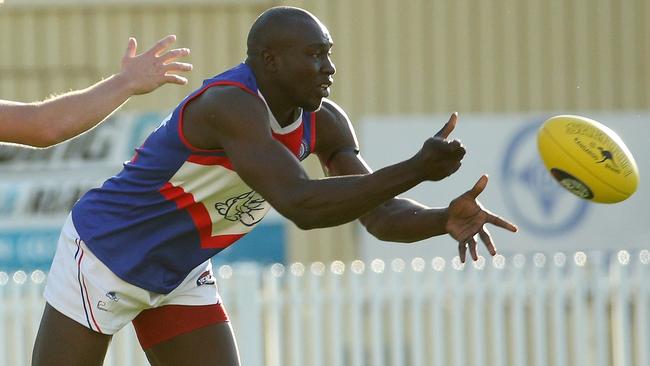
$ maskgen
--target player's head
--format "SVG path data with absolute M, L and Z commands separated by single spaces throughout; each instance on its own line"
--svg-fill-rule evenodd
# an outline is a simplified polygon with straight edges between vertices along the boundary
M 328 30 L 315 16 L 305 10 L 293 7 L 275 7 L 266 11 L 259 16 L 252 26 L 247 39 L 247 62 L 253 69 L 258 79 L 267 80 L 295 105 L 310 110 L 316 110 L 320 107 L 323 97 L 329 96 L 329 87 L 332 81 L 332 76 L 336 70 L 330 58 L 330 52 L 333 42 Z

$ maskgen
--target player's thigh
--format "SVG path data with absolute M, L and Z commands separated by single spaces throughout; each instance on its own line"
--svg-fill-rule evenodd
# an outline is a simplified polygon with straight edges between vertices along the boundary
M 145 350 L 146 355 L 153 366 L 176 366 L 195 365 L 208 366 L 212 365 L 219 366 L 240 366 L 237 346 L 231 326 L 229 322 L 222 322 L 209 325 L 178 336 L 169 340 L 156 344 Z
M 48 304 L 46 304 L 34 346 L 32 358 L 32 365 L 54 366 L 63 365 L 87 366 L 102 365 L 104 360 L 111 336 L 95 332 L 62 314 Z

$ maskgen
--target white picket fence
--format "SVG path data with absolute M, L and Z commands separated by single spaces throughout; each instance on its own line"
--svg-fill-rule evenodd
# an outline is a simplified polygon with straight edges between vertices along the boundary
M 503 365 L 576 366 L 650 366 L 650 250 L 632 252 L 621 251 L 610 256 L 594 253 L 514 255 L 507 258 L 500 256 L 464 266 L 456 258 L 449 262 L 442 258 L 384 261 L 377 259 L 370 262 L 293 264 L 286 268 L 279 264 L 264 268 L 254 265 L 222 266 L 218 268 L 219 285 L 236 332 L 244 366 L 348 366 L 443 366 L 499 366 Z M 42 291 L 45 274 L 38 271 L 29 274 L 19 271 L 14 273 L 0 272 L 0 365 L 27 365 L 43 306 Z M 135 339 L 132 326 L 115 336 L 105 364 L 125 366 L 148 364 Z

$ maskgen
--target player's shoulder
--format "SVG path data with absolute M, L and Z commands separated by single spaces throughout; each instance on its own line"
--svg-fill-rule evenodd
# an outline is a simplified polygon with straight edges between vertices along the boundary
M 316 113 L 316 117 L 317 121 L 320 121 L 334 123 L 344 123 L 346 124 L 349 119 L 343 108 L 333 101 L 324 97 L 321 107 Z
M 343 108 L 333 101 L 329 99 L 323 99 L 322 105 L 318 112 L 316 112 L 316 125 L 318 134 L 322 136 L 327 135 L 349 134 L 352 130 L 352 126 L 349 118 Z
M 350 120 L 342 107 L 333 101 L 324 98 L 320 109 L 316 114 L 316 142 L 315 153 L 327 157 L 334 151 L 341 148 L 341 146 L 356 146 L 356 137 Z
M 263 102 L 258 96 L 253 94 L 249 91 L 233 85 L 215 85 L 207 88 L 189 102 L 187 107 L 187 111 L 191 111 L 198 112 L 205 117 L 225 117 L 223 116 L 239 117 L 255 115 L 265 115 L 267 111 Z

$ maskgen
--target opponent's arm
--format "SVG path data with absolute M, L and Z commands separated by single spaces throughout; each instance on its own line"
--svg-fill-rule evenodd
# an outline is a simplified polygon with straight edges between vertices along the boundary
M 206 148 L 222 147 L 239 175 L 248 185 L 260 194 L 279 212 L 304 229 L 333 226 L 354 220 L 387 200 L 425 180 L 440 180 L 458 169 L 464 150 L 458 141 L 447 141 L 440 139 L 428 139 L 421 150 L 411 158 L 369 174 L 329 178 L 314 180 L 309 178 L 296 158 L 282 145 L 272 137 L 266 108 L 259 98 L 234 87 L 212 87 L 186 107 L 184 118 L 184 130 L 186 138 L 197 147 Z
M 478 259 L 475 236 L 478 235 L 485 244 L 490 254 L 495 255 L 496 250 L 485 224 L 490 223 L 514 232 L 517 227 L 486 210 L 476 199 L 487 185 L 487 176 L 482 176 L 473 188 L 452 201 L 447 208 L 431 208 L 409 199 L 394 197 L 360 217 L 361 222 L 371 234 L 381 240 L 399 242 L 412 242 L 447 233 L 459 242 L 460 259 L 464 262 L 468 247 L 473 260 Z M 359 155 L 355 134 L 348 118 L 342 110 L 329 100 L 324 106 L 317 120 L 317 153 L 326 173 L 331 176 L 370 173 L 371 170 Z M 446 139 L 454 129 L 458 115 L 454 113 L 436 136 Z
M 48 147 L 71 138 L 92 128 L 120 106 L 131 96 L 151 92 L 165 83 L 186 84 L 187 79 L 171 72 L 192 70 L 191 64 L 177 62 L 173 60 L 189 54 L 189 50 L 185 48 L 172 50 L 162 53 L 176 40 L 175 36 L 171 35 L 164 38 L 146 52 L 136 56 L 137 43 L 134 37 L 129 39 L 126 52 L 122 59 L 121 71 L 85 89 L 66 93 L 42 102 L 22 103 L 4 100 L 0 100 L 0 141 L 22 144 L 37 147 Z

